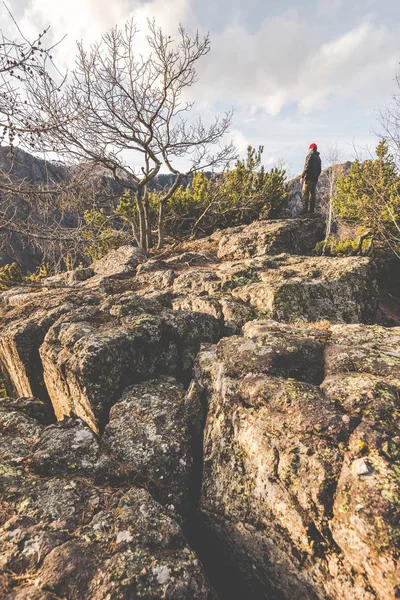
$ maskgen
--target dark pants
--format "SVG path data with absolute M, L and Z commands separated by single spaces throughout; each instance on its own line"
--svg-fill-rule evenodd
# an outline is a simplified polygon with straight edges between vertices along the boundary
M 317 196 L 316 191 L 317 183 L 306 181 L 303 185 L 302 193 L 304 208 L 304 213 L 311 213 L 315 212 Z

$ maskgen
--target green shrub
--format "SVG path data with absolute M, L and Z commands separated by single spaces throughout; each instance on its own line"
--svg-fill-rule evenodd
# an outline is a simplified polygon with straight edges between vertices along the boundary
M 381 141 L 376 150 L 376 159 L 372 159 L 361 162 L 356 160 L 347 174 L 339 178 L 337 184 L 337 193 L 334 199 L 334 207 L 336 215 L 354 224 L 358 224 L 366 230 L 370 230 L 373 237 L 378 245 L 398 254 L 400 250 L 400 178 L 398 169 L 385 141 Z
M 183 237 L 191 235 L 202 236 L 208 235 L 217 229 L 249 223 L 260 218 L 268 218 L 277 214 L 287 198 L 287 194 L 285 182 L 286 174 L 284 170 L 275 168 L 267 172 L 261 164 L 263 148 L 256 150 L 249 146 L 246 160 L 238 160 L 235 167 L 213 178 L 209 178 L 201 172 L 195 174 L 190 185 L 186 187 L 181 186 L 167 203 L 166 226 L 166 232 L 172 237 Z
M 24 278 L 21 269 L 18 264 L 14 262 L 15 263 L 5 265 L 4 267 L 0 268 L 0 291 L 4 291 L 10 288 L 23 282 Z
M 85 247 L 84 254 L 92 263 L 100 259 L 111 250 L 120 246 L 122 242 L 120 231 L 116 228 L 115 223 L 111 218 L 107 216 L 104 210 L 89 209 L 85 211 L 83 216 L 86 226 L 83 232 L 83 236 L 87 243 Z
M 365 255 L 370 245 L 370 236 L 367 237 L 361 240 L 361 236 L 367 233 L 364 229 L 358 228 L 353 237 L 338 239 L 333 236 L 329 238 L 325 248 L 325 256 L 343 256 Z M 321 255 L 326 241 L 322 241 L 317 243 L 314 250 L 314 254 Z

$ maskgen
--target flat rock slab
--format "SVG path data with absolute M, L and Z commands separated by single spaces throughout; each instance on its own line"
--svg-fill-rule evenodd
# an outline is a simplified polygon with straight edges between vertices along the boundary
M 312 252 L 318 242 L 324 239 L 326 225 L 324 217 L 320 215 L 314 215 L 310 217 L 303 217 L 295 219 L 256 221 L 247 226 L 241 226 L 225 230 L 219 242 L 218 251 L 218 258 L 227 260 L 279 254 L 283 252 L 291 254 L 306 255 Z
M 261 316 L 287 322 L 329 320 L 333 322 L 356 323 L 363 322 L 372 323 L 376 315 L 378 302 L 378 292 L 374 263 L 368 258 L 355 258 L 296 257 L 285 254 L 274 257 L 258 258 L 227 262 L 202 269 L 185 271 L 173 280 L 172 290 L 176 297 L 173 304 L 177 306 L 203 306 L 203 310 L 212 314 L 217 310 L 224 314 L 221 300 L 231 298 L 241 303 Z M 236 310 L 238 326 L 242 326 L 244 313 Z M 213 302 L 213 306 L 205 304 L 208 298 Z
M 244 326 L 243 335 L 221 340 L 218 345 L 205 348 L 200 354 L 196 368 L 196 383 L 209 407 L 204 438 L 204 463 L 201 510 L 209 529 L 260 597 L 310 600 L 342 597 L 347 600 L 395 600 L 399 593 L 398 539 L 399 533 L 400 452 L 399 403 L 400 381 L 399 328 L 386 329 L 378 326 L 346 325 L 296 326 L 267 321 L 255 321 Z M 367 349 L 374 356 L 372 361 L 365 361 Z

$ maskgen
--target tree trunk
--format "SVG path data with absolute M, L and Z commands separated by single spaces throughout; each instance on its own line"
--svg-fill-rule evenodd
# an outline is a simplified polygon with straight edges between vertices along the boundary
M 139 246 L 147 251 L 147 233 L 145 211 L 144 207 L 143 194 L 143 189 L 139 189 L 137 192 L 137 202 L 139 218 Z
M 144 195 L 144 212 L 146 232 L 146 239 L 147 249 L 150 249 L 152 246 L 152 239 L 151 224 L 150 211 L 149 196 L 147 186 L 146 187 Z
M 359 236 L 357 247 L 353 250 L 352 255 L 352 256 L 363 255 L 363 244 L 364 240 L 371 236 L 373 232 L 369 231 Z M 371 252 L 373 244 L 369 244 L 368 251 Z M 373 242 L 373 238 L 371 241 Z
M 164 247 L 165 241 L 165 227 L 164 229 L 165 214 L 166 202 L 160 201 L 159 209 L 158 226 L 158 249 L 162 249 Z
M 322 256 L 326 255 L 325 254 L 330 235 L 332 226 L 333 205 L 332 197 L 330 195 L 329 204 L 329 209 L 327 222 L 326 229 L 326 235 L 322 252 Z
M 133 220 L 131 223 L 132 233 L 133 237 L 135 240 L 138 246 L 140 245 L 140 236 L 137 222 L 135 221 L 137 220 Z

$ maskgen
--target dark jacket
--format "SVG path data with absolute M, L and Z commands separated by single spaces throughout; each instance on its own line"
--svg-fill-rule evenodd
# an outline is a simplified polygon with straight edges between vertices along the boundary
M 321 173 L 321 162 L 320 153 L 313 148 L 307 156 L 305 163 L 304 169 L 302 174 L 302 178 L 306 181 L 314 183 L 317 183 L 319 177 Z

